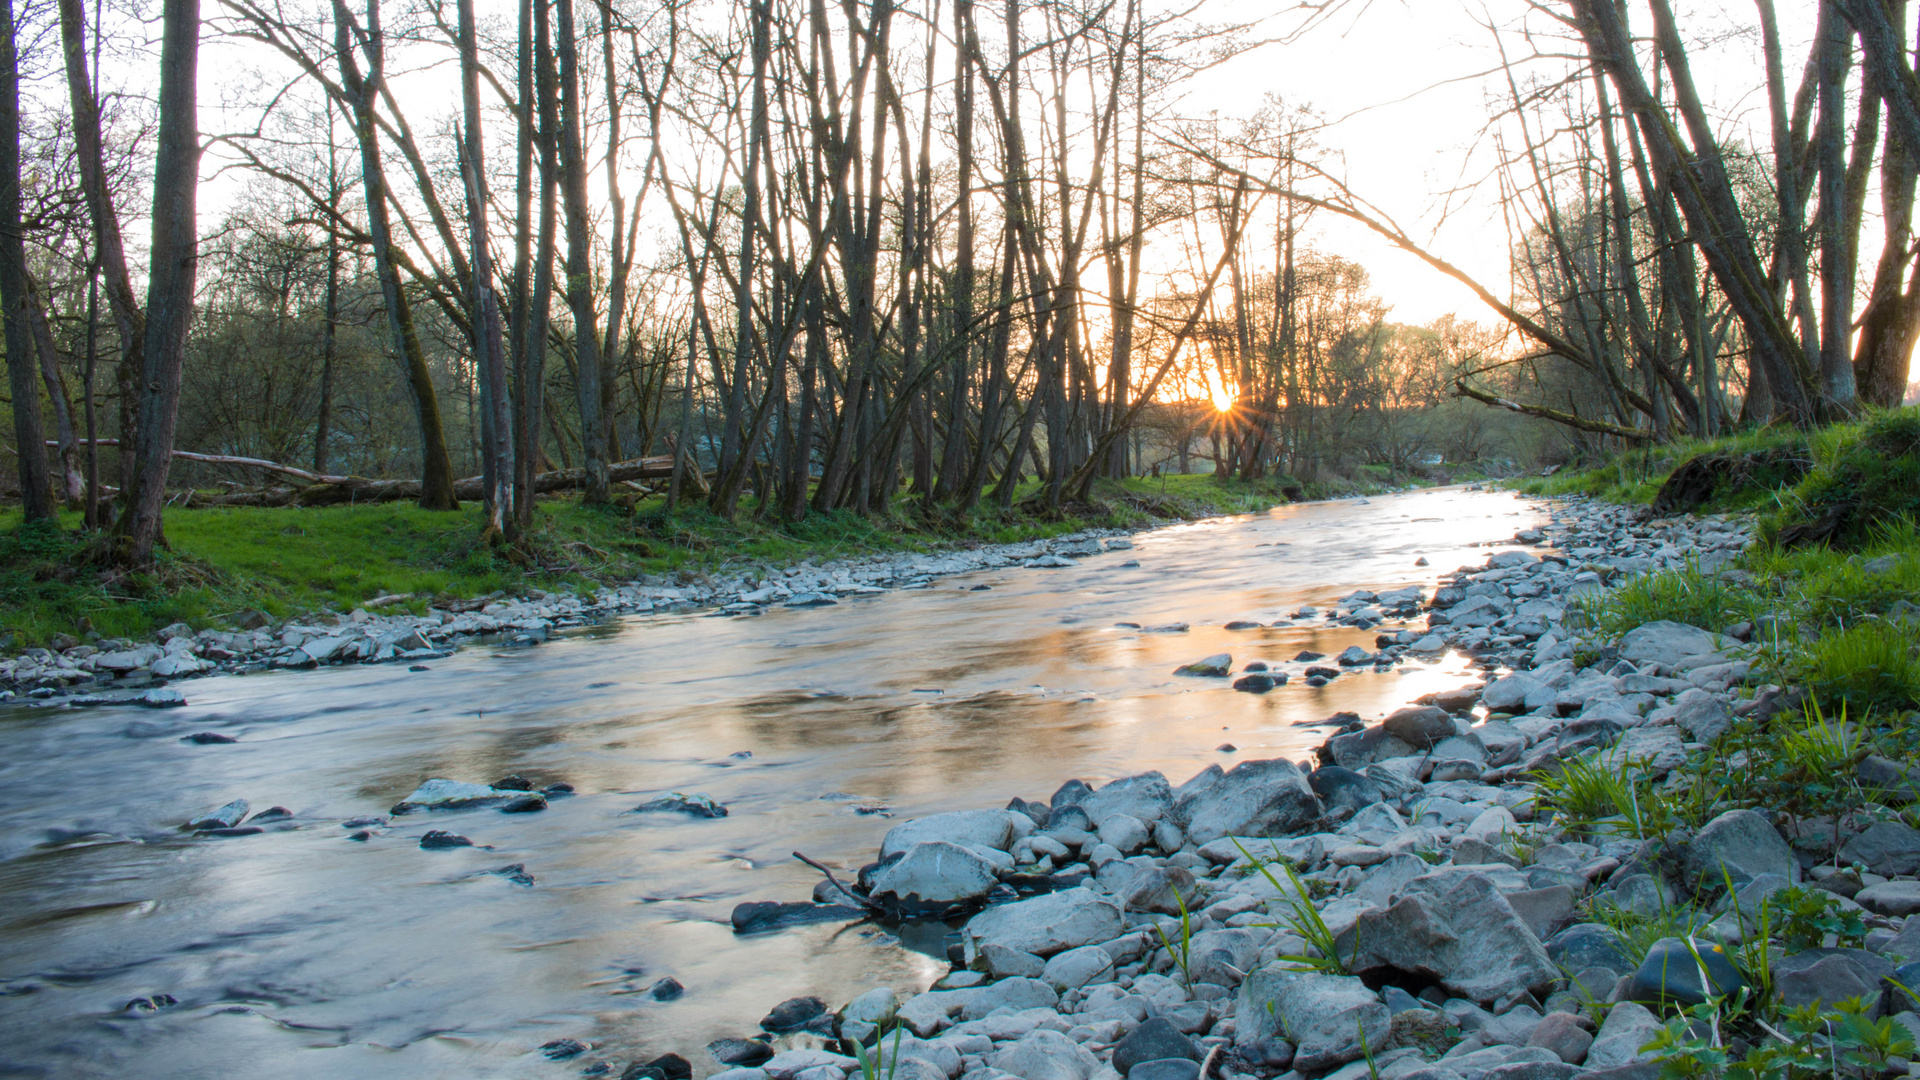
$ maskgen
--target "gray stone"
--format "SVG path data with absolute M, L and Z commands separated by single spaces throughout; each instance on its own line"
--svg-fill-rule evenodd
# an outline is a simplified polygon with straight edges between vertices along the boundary
M 1726 811 L 1708 823 L 1687 847 L 1683 859 L 1683 869 L 1698 890 L 1715 891 L 1727 877 L 1736 885 L 1750 881 L 1762 873 L 1778 873 L 1791 882 L 1799 880 L 1799 867 L 1787 843 L 1761 811 L 1747 809 Z
M 876 1025 L 884 1025 L 890 1023 L 898 1011 L 900 1004 L 898 996 L 891 988 L 879 987 L 857 996 L 838 1012 L 843 1021 L 865 1022 Z
M 1892 965 L 1869 954 L 1862 953 L 1868 962 L 1840 951 L 1813 950 L 1781 958 L 1770 965 L 1773 988 L 1785 1007 L 1792 1008 L 1818 1003 L 1830 1006 L 1854 998 L 1866 998 L 1869 1018 L 1877 1018 L 1882 1014 L 1883 977 L 1893 975 Z
M 1628 996 L 1637 1001 L 1675 1001 L 1689 1005 L 1703 1003 L 1708 996 L 1725 996 L 1748 984 L 1744 976 L 1728 959 L 1722 946 L 1705 940 L 1668 937 L 1654 943 L 1633 976 Z
M 402 814 L 421 809 L 460 809 L 495 805 L 526 796 L 524 791 L 494 788 L 485 785 L 435 778 L 424 782 L 409 795 L 391 808 L 391 813 Z
M 1175 669 L 1174 674 L 1181 675 L 1211 677 L 1222 677 L 1229 674 L 1232 664 L 1231 654 L 1222 653 L 1212 655 Z
M 1576 895 L 1573 889 L 1563 884 L 1544 888 L 1524 890 L 1504 894 L 1508 904 L 1541 941 L 1546 941 L 1574 916 Z
M 1297 831 L 1319 818 L 1322 808 L 1303 775 L 1291 761 L 1276 759 L 1243 762 L 1191 796 L 1183 794 L 1175 807 L 1174 817 L 1192 844 L 1203 845 L 1225 836 L 1278 836 Z
M 1284 1037 L 1295 1044 L 1294 1068 L 1302 1072 L 1319 1072 L 1363 1056 L 1362 1038 L 1368 1046 L 1382 1045 L 1390 1029 L 1391 1013 L 1359 979 L 1294 970 L 1287 961 L 1275 961 L 1252 973 L 1241 986 L 1237 1008 L 1236 1040 L 1247 1042 L 1262 1038 Z
M 1042 979 L 1020 978 L 1009 978 L 978 988 L 961 1003 L 960 1012 L 965 1020 L 979 1019 L 1001 1008 L 1020 1010 L 1035 1008 L 1054 1008 L 1058 1002 L 1058 993 Z
M 1613 1005 L 1586 1055 L 1585 1064 L 1589 1069 L 1604 1069 L 1654 1061 L 1653 1054 L 1641 1052 L 1640 1048 L 1655 1037 L 1663 1028 L 1656 1016 L 1646 1008 L 1631 1001 L 1623 1001 Z
M 923 841 L 914 843 L 900 858 L 875 875 L 872 892 L 877 896 L 891 896 L 908 906 L 941 905 L 984 899 L 999 883 L 993 864 L 973 851 L 948 841 Z
M 1892 916 L 1910 916 L 1920 912 L 1920 881 L 1906 880 L 1895 880 L 1867 886 L 1854 895 L 1853 899 L 1862 907 L 1877 914 Z
M 1036 1029 L 995 1053 L 987 1061 L 992 1067 L 1026 1080 L 1088 1080 L 1100 1066 L 1099 1061 L 1083 1046 L 1059 1032 L 1043 1029 Z
M 1873 873 L 1888 877 L 1912 875 L 1920 871 L 1920 831 L 1896 821 L 1879 821 L 1850 838 L 1840 849 L 1841 862 L 1862 864 Z
M 1009 811 L 979 809 L 937 814 L 903 823 L 890 829 L 883 839 L 880 852 L 883 859 L 905 851 L 915 843 L 925 841 L 945 841 L 965 847 L 979 846 L 1004 851 L 1009 849 L 1015 837 L 1015 815 Z
M 1425 749 L 1456 734 L 1453 717 L 1446 710 L 1432 706 L 1412 706 L 1397 710 L 1386 718 L 1381 725 L 1389 734 L 1418 749 Z
M 1359 771 L 1376 762 L 1411 756 L 1417 752 L 1415 747 L 1394 736 L 1384 726 L 1373 726 L 1362 730 L 1332 737 L 1326 743 L 1327 752 L 1334 764 Z
M 1484 873 L 1472 872 L 1464 874 L 1427 874 L 1410 880 L 1401 890 L 1402 899 L 1389 909 L 1361 912 L 1351 932 L 1340 937 L 1349 949 L 1358 942 L 1353 965 L 1357 971 L 1388 967 L 1438 980 L 1452 992 L 1473 1000 L 1491 1002 L 1518 987 L 1544 991 L 1560 974 L 1537 938 Z
M 1383 800 L 1386 796 L 1379 784 L 1354 770 L 1335 765 L 1328 765 L 1316 769 L 1307 776 L 1310 787 L 1329 812 L 1342 807 L 1355 811 Z
M 1529 1045 L 1529 1040 L 1541 1021 L 1541 1015 L 1531 1007 L 1518 1006 L 1494 1017 L 1481 1026 L 1479 1034 L 1482 1041 L 1490 1045 L 1503 1044 L 1517 1046 Z
M 1718 652 L 1722 640 L 1716 635 L 1689 625 L 1665 620 L 1643 624 L 1622 637 L 1619 647 L 1619 657 L 1637 665 L 1653 662 L 1672 668 L 1688 658 Z
M 1580 923 L 1568 927 L 1554 935 L 1546 947 L 1548 956 L 1567 971 L 1578 972 L 1594 967 L 1608 968 L 1618 972 L 1632 970 L 1635 966 L 1621 946 L 1619 938 L 1611 928 L 1597 923 Z
M 1490 712 L 1500 712 L 1513 713 L 1522 711 L 1528 697 L 1544 687 L 1539 681 L 1522 672 L 1491 681 L 1482 691 L 1480 699 Z
M 186 826 L 189 830 L 200 832 L 234 828 L 244 819 L 250 807 L 249 801 L 243 799 L 237 799 L 189 820 Z
M 1126 1073 L 1127 1080 L 1198 1080 L 1200 1069 L 1200 1062 L 1182 1058 L 1144 1060 Z
M 1734 716 L 1726 700 L 1717 695 L 1698 690 L 1690 690 L 1683 693 L 1677 702 L 1678 710 L 1674 718 L 1676 724 L 1688 733 L 1694 742 L 1709 743 L 1716 741 L 1732 727 Z
M 1554 1012 L 1541 1019 L 1528 1038 L 1527 1045 L 1547 1049 L 1555 1053 L 1566 1064 L 1579 1064 L 1583 1062 L 1594 1040 L 1592 1022 L 1583 1017 L 1565 1012 Z
M 1115 891 L 1115 898 L 1125 911 L 1178 915 L 1192 903 L 1195 895 L 1195 880 L 1190 870 L 1177 866 L 1148 868 L 1135 875 L 1123 886 Z
M 1112 956 L 1098 945 L 1090 945 L 1064 951 L 1047 960 L 1039 977 L 1055 990 L 1063 992 L 1095 983 L 1111 981 L 1114 975 L 1114 962 Z
M 1112 846 L 1124 855 L 1132 855 L 1140 851 L 1152 838 L 1151 828 L 1140 819 L 1128 813 L 1113 813 L 1108 815 L 1097 825 L 1097 834 L 1102 842 Z
M 1154 1017 L 1143 1022 L 1114 1046 L 1111 1064 L 1122 1076 L 1130 1076 L 1135 1067 L 1141 1063 L 1169 1059 L 1180 1059 L 1198 1062 L 1202 1055 L 1194 1043 L 1164 1018 Z
M 1479 1080 L 1568 1080 L 1585 1075 L 1586 1069 L 1560 1061 L 1524 1061 L 1495 1066 L 1480 1073 Z
M 1072 948 L 1118 938 L 1125 925 L 1120 907 L 1110 899 L 1080 887 L 989 908 L 972 918 L 962 932 L 970 961 L 984 945 L 993 944 L 1047 958 Z
M 1014 950 L 998 945 L 987 945 L 981 949 L 977 965 L 984 966 L 985 971 L 993 978 L 1022 977 L 1035 978 L 1044 976 L 1046 961 L 1030 953 Z
M 1155 771 L 1112 781 L 1089 794 L 1078 804 L 1097 828 L 1113 814 L 1125 814 L 1149 824 L 1168 816 L 1174 802 L 1173 790 L 1164 775 Z

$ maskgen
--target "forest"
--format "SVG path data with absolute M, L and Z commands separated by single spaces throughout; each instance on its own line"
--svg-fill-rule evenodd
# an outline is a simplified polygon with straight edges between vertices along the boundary
M 1912 207 L 1920 165 L 1920 29 L 1906 0 L 1820 0 L 1815 10 L 1694 13 L 1667 1 L 1542 0 L 1487 13 L 1481 41 L 1489 77 L 1471 175 L 1443 195 L 1489 206 L 1509 237 L 1504 278 L 1476 277 L 1420 227 L 1373 201 L 1381 180 L 1348 173 L 1337 145 L 1342 100 L 1299 101 L 1243 86 L 1238 116 L 1196 109 L 1187 92 L 1210 71 L 1254 54 L 1282 58 L 1369 15 L 1361 0 L 1326 0 L 1275 14 L 1225 2 L 1136 0 L 521 0 L 515 7 L 464 0 L 164 0 L 157 9 L 93 0 L 0 0 L 0 259 L 13 483 L 27 522 L 77 510 L 100 562 L 138 569 L 163 548 L 167 506 L 316 506 L 400 499 L 434 511 L 480 502 L 485 535 L 509 546 L 536 526 L 536 495 L 563 494 L 591 506 L 642 497 L 780 523 L 819 513 L 966 515 L 1020 500 L 1041 514 L 1088 504 L 1104 481 L 1205 468 L 1237 480 L 1313 480 L 1382 465 L 1397 480 L 1496 457 L 1512 467 L 1773 425 L 1810 428 L 1903 400 L 1920 308 Z M 1406 324 L 1329 225 L 1362 232 L 1473 294 L 1478 308 Z

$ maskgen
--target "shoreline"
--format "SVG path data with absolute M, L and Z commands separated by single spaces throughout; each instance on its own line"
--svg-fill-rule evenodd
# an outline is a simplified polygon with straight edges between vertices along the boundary
M 1849 882 L 1792 848 L 1765 813 L 1737 808 L 1661 841 L 1572 821 L 1538 780 L 1582 759 L 1652 783 L 1712 746 L 1739 720 L 1785 713 L 1796 701 L 1779 687 L 1759 683 L 1751 645 L 1708 629 L 1652 621 L 1610 643 L 1579 627 L 1578 604 L 1647 572 L 1686 566 L 1722 569 L 1752 540 L 1751 523 L 1731 516 L 1650 519 L 1638 509 L 1580 499 L 1550 499 L 1552 524 L 1507 549 L 1447 575 L 1420 604 L 1429 626 L 1382 635 L 1383 652 L 1441 640 L 1496 676 L 1481 685 L 1426 696 L 1380 721 L 1347 721 L 1304 762 L 1247 761 L 1175 784 L 1155 771 L 1095 786 L 1069 779 L 1046 800 L 938 814 L 894 825 L 848 895 L 822 883 L 814 899 L 916 916 L 970 917 L 948 949 L 953 970 L 929 987 L 877 987 L 836 1008 L 815 997 L 780 1002 L 755 1031 L 708 1046 L 724 1080 L 845 1080 L 869 1066 L 922 1080 L 1184 1080 L 1281 1076 L 1346 1080 L 1518 1080 L 1535 1077 L 1652 1080 L 1656 1055 L 1640 1049 L 1661 1031 L 1658 1001 L 1701 1000 L 1678 967 L 1648 971 L 1675 939 L 1632 958 L 1597 915 L 1678 903 L 1670 863 L 1694 871 L 1694 888 L 1712 890 L 1704 870 L 1726 865 L 1743 903 L 1807 876 L 1844 899 Z M 1875 955 L 1903 942 L 1920 958 L 1920 921 L 1906 933 L 1901 902 L 1867 896 L 1861 915 Z M 1700 940 L 1739 943 L 1744 921 L 1706 910 Z M 688 1076 L 692 1065 L 673 1057 L 627 1065 L 623 1078 Z

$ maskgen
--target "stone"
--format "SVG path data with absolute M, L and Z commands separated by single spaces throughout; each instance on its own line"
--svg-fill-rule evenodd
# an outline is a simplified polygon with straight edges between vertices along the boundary
M 1114 974 L 1114 962 L 1111 954 L 1096 944 L 1063 951 L 1046 961 L 1038 977 L 1057 991 L 1063 992 L 1095 983 L 1112 981 Z
M 1730 730 L 1734 721 L 1734 715 L 1726 700 L 1717 695 L 1697 690 L 1690 690 L 1683 693 L 1677 702 L 1678 710 L 1674 718 L 1676 724 L 1690 735 L 1691 741 L 1703 743 L 1715 742 Z
M 671 792 L 634 807 L 629 813 L 679 813 L 694 817 L 713 819 L 726 817 L 729 813 L 728 808 L 716 802 L 705 793 L 686 794 L 679 792 Z
M 1181 914 L 1196 895 L 1195 880 L 1191 871 L 1179 866 L 1167 866 L 1148 869 L 1137 874 L 1115 892 L 1115 897 L 1124 911 L 1177 915 Z
M 1191 843 L 1201 846 L 1226 836 L 1279 836 L 1300 830 L 1321 816 L 1321 807 L 1305 777 L 1293 763 L 1282 759 L 1243 761 L 1209 785 L 1190 793 L 1183 793 L 1175 805 L 1173 815 Z
M 1022 977 L 1035 978 L 1044 976 L 1046 961 L 1030 953 L 1013 950 L 997 945 L 988 945 L 981 950 L 978 964 L 983 965 L 987 973 L 993 978 Z
M 1237 1006 L 1236 1040 L 1243 1043 L 1282 1036 L 1295 1044 L 1294 1069 L 1314 1074 L 1362 1057 L 1365 1046 L 1383 1045 L 1391 1026 L 1391 1013 L 1360 979 L 1294 970 L 1288 961 L 1274 961 L 1253 972 L 1241 986 Z
M 1005 810 L 964 810 L 933 815 L 905 822 L 890 829 L 883 839 L 880 851 L 882 860 L 903 853 L 917 841 L 945 841 L 965 847 L 979 846 L 1001 851 L 1009 850 L 1015 838 L 1015 814 Z M 1051 804 L 1057 808 L 1061 805 L 1057 799 Z
M 1591 1070 L 1609 1069 L 1655 1060 L 1652 1054 L 1642 1052 L 1640 1048 L 1661 1032 L 1662 1026 L 1658 1018 L 1643 1006 L 1631 1001 L 1622 1001 L 1610 1006 L 1605 1020 L 1587 1052 L 1584 1064 Z
M 1479 701 L 1491 712 L 1517 713 L 1523 711 L 1528 696 L 1545 688 L 1539 681 L 1524 673 L 1517 673 L 1489 682 L 1481 692 Z
M 1723 946 L 1700 939 L 1669 937 L 1655 942 L 1633 975 L 1628 995 L 1632 1000 L 1652 1002 L 1675 1001 L 1686 1005 L 1701 1004 L 1709 996 L 1726 996 L 1749 984 L 1727 957 Z
M 874 876 L 872 891 L 875 897 L 890 896 L 908 907 L 944 906 L 956 903 L 982 900 L 998 885 L 994 864 L 974 852 L 948 841 L 925 841 L 915 843 L 897 860 Z
M 1426 749 L 1456 734 L 1454 719 L 1446 710 L 1435 706 L 1412 706 L 1397 710 L 1386 718 L 1381 725 L 1391 735 L 1417 749 Z
M 1152 830 L 1146 823 L 1130 814 L 1115 813 L 1107 815 L 1097 826 L 1096 832 L 1102 842 L 1110 845 L 1125 855 L 1137 854 L 1152 838 Z
M 1089 1080 L 1100 1067 L 1100 1062 L 1083 1046 L 1057 1031 L 1036 1029 L 1000 1050 L 987 1059 L 993 1068 L 1026 1080 Z
M 1506 901 L 1541 941 L 1545 941 L 1572 919 L 1576 908 L 1576 893 L 1568 885 L 1556 885 L 1543 888 L 1517 891 L 1505 894 Z
M 1664 620 L 1646 623 L 1622 636 L 1618 651 L 1621 658 L 1637 665 L 1653 662 L 1672 668 L 1688 658 L 1716 653 L 1721 647 L 1721 639 L 1712 633 L 1686 624 Z
M 1385 795 L 1379 784 L 1354 770 L 1335 765 L 1325 765 L 1307 774 L 1308 784 L 1328 813 L 1342 807 L 1355 811 L 1384 800 Z
M 1180 675 L 1210 677 L 1223 677 L 1229 674 L 1232 664 L 1231 654 L 1222 653 L 1212 655 L 1175 669 L 1174 674 Z
M 250 808 L 250 803 L 244 799 L 237 799 L 192 819 L 185 825 L 188 830 L 199 832 L 232 828 L 238 825 Z
M 213 732 L 198 732 L 182 737 L 181 741 L 193 743 L 197 745 L 216 745 L 236 743 L 238 740 L 230 736 Z
M 1355 970 L 1388 967 L 1437 979 L 1452 992 L 1475 1001 L 1492 1002 L 1517 987 L 1543 990 L 1561 976 L 1540 942 L 1483 872 L 1426 874 L 1408 881 L 1401 889 L 1401 900 L 1391 908 L 1361 913 L 1351 933 L 1359 944 Z
M 1144 1062 L 1172 1059 L 1181 1059 L 1197 1062 L 1203 1057 L 1198 1047 L 1163 1017 L 1150 1017 L 1117 1043 L 1113 1048 L 1111 1064 L 1123 1077 L 1130 1077 L 1135 1067 Z
M 1632 970 L 1635 966 L 1622 948 L 1619 938 L 1611 928 L 1597 923 L 1579 923 L 1561 930 L 1547 943 L 1546 950 L 1551 960 L 1566 970 L 1576 972 L 1598 967 L 1620 972 Z
M 1155 771 L 1115 780 L 1091 792 L 1078 804 L 1096 828 L 1114 814 L 1123 814 L 1149 824 L 1168 816 L 1174 805 L 1174 793 L 1169 783 L 1161 773 Z
M 1853 900 L 1867 910 L 1881 915 L 1894 916 L 1909 916 L 1920 912 L 1920 881 L 1906 880 L 1895 880 L 1867 886 L 1854 895 Z
M 1789 846 L 1761 811 L 1747 809 L 1724 812 L 1709 822 L 1686 848 L 1682 859 L 1684 871 L 1696 889 L 1710 892 L 1721 887 L 1727 877 L 1737 886 L 1751 880 L 1763 873 L 1778 873 L 1791 882 L 1799 880 L 1799 867 Z
M 1570 1064 L 1582 1064 L 1594 1039 L 1592 1021 L 1572 1013 L 1555 1011 L 1542 1018 L 1527 1039 L 1526 1045 L 1550 1050 L 1564 1062 Z
M 1283 685 L 1287 678 L 1286 673 L 1275 673 L 1258 672 L 1245 675 L 1232 683 L 1232 688 L 1237 691 L 1252 693 L 1265 693 L 1274 689 L 1279 685 Z
M 424 850 L 440 850 L 475 846 L 469 838 L 443 830 L 429 830 L 419 839 L 418 846 Z
M 1136 1065 L 1126 1074 L 1127 1080 L 1198 1080 L 1200 1073 L 1200 1063 L 1186 1058 L 1171 1058 L 1145 1061 Z
M 870 915 L 866 909 L 850 905 L 789 902 L 754 901 L 737 904 L 731 913 L 730 920 L 734 932 L 744 934 L 786 927 L 833 921 L 854 921 Z
M 803 1048 L 779 1051 L 758 1067 L 774 1080 L 793 1080 L 806 1071 L 824 1066 L 831 1066 L 848 1071 L 858 1071 L 858 1060 L 820 1049 Z
M 523 796 L 523 792 L 507 789 L 497 789 L 487 785 L 462 782 L 434 777 L 422 783 L 409 795 L 391 808 L 391 813 L 404 814 L 417 810 L 448 810 L 498 805 Z
M 1920 872 L 1920 832 L 1898 821 L 1879 821 L 1850 838 L 1840 849 L 1841 862 L 1862 864 L 1873 873 L 1888 877 L 1913 875 Z
M 1361 770 L 1375 763 L 1392 759 L 1409 757 L 1417 752 L 1414 746 L 1394 736 L 1382 726 L 1374 726 L 1362 730 L 1334 736 L 1326 741 L 1326 749 L 1334 764 L 1351 769 Z
M 759 1023 L 763 1030 L 776 1034 L 804 1029 L 829 1012 L 826 1003 L 818 997 L 808 996 L 789 999 L 778 1004 Z
M 970 963 L 983 946 L 992 944 L 1046 958 L 1076 947 L 1112 940 L 1126 928 L 1120 907 L 1112 900 L 1081 886 L 986 909 L 967 923 L 961 934 Z
M 1785 1007 L 1794 1008 L 1816 1003 L 1829 1006 L 1855 998 L 1866 998 L 1868 1019 L 1878 1018 L 1882 1012 L 1883 977 L 1896 975 L 1891 965 L 1870 954 L 1863 954 L 1869 962 L 1858 959 L 1844 951 L 1809 950 L 1774 961 L 1771 966 L 1772 987 Z M 1881 970 L 1869 967 L 1870 961 Z

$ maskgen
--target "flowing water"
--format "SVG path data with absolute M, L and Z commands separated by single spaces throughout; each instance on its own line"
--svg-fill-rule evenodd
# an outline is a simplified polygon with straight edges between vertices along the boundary
M 826 924 L 739 938 L 727 923 L 738 901 L 806 899 L 819 876 L 791 858 L 793 850 L 848 869 L 871 859 L 889 823 L 926 813 L 1047 797 L 1061 781 L 1161 770 L 1176 784 L 1213 762 L 1306 755 L 1325 729 L 1295 725 L 1349 709 L 1371 718 L 1469 674 L 1459 656 L 1303 686 L 1293 654 L 1372 645 L 1373 632 L 1313 625 L 1227 632 L 1229 619 L 1272 621 L 1356 589 L 1427 583 L 1543 516 L 1513 496 L 1451 489 L 1318 504 L 1161 529 L 1068 568 L 988 570 L 917 589 L 750 617 L 643 615 L 564 635 L 536 649 L 470 648 L 415 673 L 395 664 L 215 678 L 181 684 L 191 705 L 162 713 L 101 707 L 0 711 L 0 1077 L 570 1077 L 587 1061 L 683 1053 L 702 1075 L 715 1066 L 699 1049 L 713 1037 L 750 1034 L 770 1005 L 802 993 L 839 1001 L 880 983 L 914 990 L 944 972 L 939 936 L 904 942 L 881 926 Z M 574 784 L 580 793 L 534 815 L 478 810 L 408 815 L 356 843 L 342 821 L 382 813 L 429 776 L 487 782 L 509 774 Z M 294 827 L 224 840 L 180 832 L 188 817 L 237 797 L 294 810 Z M 1232 692 L 1226 680 L 1173 677 L 1174 667 L 1222 650 L 1296 673 L 1294 683 L 1265 695 Z M 656 793 L 705 791 L 732 810 L 724 820 L 623 813 Z M 560 1036 L 594 1042 L 594 1057 L 548 1064 L 535 1048 Z M 464 833 L 478 847 L 440 851 L 417 847 L 430 827 Z M 687 987 L 678 1000 L 656 1001 L 646 990 L 665 976 Z M 178 1002 L 155 1012 L 126 1011 L 129 1000 L 162 993 Z M 179 742 L 199 730 L 234 736 L 234 745 Z M 535 878 L 530 887 L 488 872 L 513 863 Z M 1178 623 L 1189 633 L 1148 633 L 1115 625 Z

